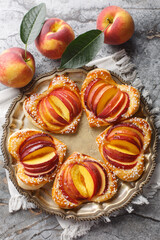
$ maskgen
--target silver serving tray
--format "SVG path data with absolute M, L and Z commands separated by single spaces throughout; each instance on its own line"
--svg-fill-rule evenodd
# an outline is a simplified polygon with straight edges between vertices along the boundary
M 153 116 L 150 114 L 148 105 L 142 96 L 139 111 L 133 116 L 141 117 L 145 119 L 149 122 L 152 129 L 152 136 L 151 143 L 145 154 L 145 169 L 143 174 L 137 181 L 129 183 L 119 180 L 118 188 L 118 192 L 115 197 L 108 201 L 101 203 L 85 203 L 74 209 L 70 210 L 66 210 L 59 208 L 51 198 L 51 191 L 53 183 L 49 183 L 40 189 L 35 191 L 28 191 L 21 188 L 17 183 L 15 175 L 16 167 L 16 162 L 9 153 L 7 149 L 7 144 L 9 136 L 14 132 L 21 129 L 37 129 L 33 124 L 28 121 L 23 112 L 23 102 L 26 97 L 34 93 L 40 93 L 47 89 L 52 78 L 57 74 L 65 74 L 75 81 L 80 89 L 87 73 L 95 67 L 85 67 L 77 69 L 55 70 L 40 76 L 26 87 L 22 89 L 20 94 L 13 101 L 7 112 L 5 124 L 3 126 L 3 135 L 1 145 L 4 158 L 4 166 L 9 172 L 9 176 L 19 193 L 25 196 L 27 200 L 35 204 L 39 208 L 48 213 L 57 215 L 67 219 L 84 220 L 94 220 L 102 216 L 107 216 L 111 213 L 127 205 L 131 200 L 135 196 L 142 190 L 142 188 L 149 180 L 155 167 L 155 159 L 157 151 L 157 140 L 158 138 Z M 77 151 L 91 156 L 97 159 L 103 160 L 102 159 L 95 141 L 98 134 L 100 134 L 106 127 L 90 128 L 85 113 L 83 113 L 77 132 L 74 134 L 63 135 L 59 134 L 53 134 L 53 136 L 64 142 L 67 146 L 67 153 L 65 159 L 75 151 Z M 115 73 L 111 72 L 113 79 L 120 84 L 127 84 L 122 78 Z

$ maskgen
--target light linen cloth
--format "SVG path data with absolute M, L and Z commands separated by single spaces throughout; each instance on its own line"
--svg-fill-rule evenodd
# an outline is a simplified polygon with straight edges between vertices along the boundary
M 100 68 L 104 68 L 108 70 L 111 70 L 122 76 L 125 81 L 129 81 L 135 87 L 142 91 L 142 93 L 147 100 L 152 103 L 151 98 L 150 100 L 149 93 L 144 88 L 140 80 L 137 76 L 137 73 L 134 64 L 131 63 L 130 58 L 126 54 L 125 50 L 121 50 L 121 51 L 114 54 L 101 59 L 90 62 L 88 65 L 89 66 L 95 65 Z M 86 234 L 90 229 L 96 222 L 94 221 L 77 222 L 70 220 L 65 220 L 57 216 L 57 219 L 62 228 L 64 229 L 61 236 L 61 240 L 69 240 Z M 149 183 L 144 188 L 144 196 L 140 195 L 134 198 L 131 203 L 124 209 L 128 212 L 131 213 L 134 209 L 133 203 L 139 205 L 145 204 L 149 204 L 148 199 L 152 197 L 160 187 L 160 164 L 157 158 L 157 163 L 156 168 L 152 177 Z M 22 208 L 23 209 L 35 208 L 34 204 L 27 202 L 24 196 L 21 196 L 16 189 L 9 178 L 7 170 L 6 170 L 9 191 L 11 196 L 9 203 L 9 212 L 13 212 L 18 210 Z M 19 94 L 19 89 L 14 89 L 9 88 L 0 92 L 1 97 L 0 98 L 0 125 L 4 124 L 6 112 L 14 98 Z M 157 127 L 159 127 L 160 125 L 159 117 L 160 113 L 158 108 L 153 108 L 152 112 L 156 114 L 156 119 Z M 110 219 L 107 217 L 102 217 L 101 220 L 103 219 L 106 222 L 110 222 Z M 2 135 L 2 127 L 0 130 L 0 135 Z M 118 213 L 114 214 L 111 215 L 115 217 Z

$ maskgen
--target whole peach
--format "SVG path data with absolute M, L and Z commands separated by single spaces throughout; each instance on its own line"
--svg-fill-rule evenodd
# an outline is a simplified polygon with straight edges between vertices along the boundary
M 35 71 L 35 63 L 33 55 L 29 52 L 27 50 L 27 52 L 26 56 L 27 60 L 25 60 L 25 50 L 21 48 L 14 47 L 6 50 L 0 54 L 0 83 L 1 83 L 9 87 L 18 88 L 24 87 L 26 85 L 31 81 L 34 75 Z
M 125 10 L 117 6 L 111 6 L 104 8 L 99 15 L 97 19 L 97 29 L 102 30 L 104 30 L 104 42 L 108 44 L 115 45 L 119 45 L 129 40 L 133 34 L 134 32 L 134 22 L 130 14 Z M 107 25 L 108 23 L 109 25 L 105 30 L 105 28 Z
M 43 55 L 51 59 L 57 59 L 61 58 L 62 55 L 68 45 L 75 37 L 74 33 L 71 27 L 67 23 L 60 19 L 56 18 L 51 18 L 47 20 L 46 20 L 44 24 L 38 37 L 36 38 L 35 43 L 37 48 L 41 53 Z

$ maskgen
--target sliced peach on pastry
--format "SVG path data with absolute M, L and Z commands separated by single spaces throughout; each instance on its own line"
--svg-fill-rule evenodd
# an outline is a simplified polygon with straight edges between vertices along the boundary
M 66 100 L 69 100 L 71 105 L 72 105 L 74 117 L 75 117 L 80 113 L 82 106 L 81 108 L 81 103 L 79 97 L 74 93 L 67 89 L 64 89 L 61 94 L 66 98 L 68 99 Z
M 102 179 L 101 181 L 101 176 L 99 171 L 95 165 L 94 165 L 92 161 L 89 161 L 85 160 L 83 166 L 86 167 L 87 171 L 89 172 L 92 177 L 94 184 L 94 190 L 93 195 L 97 195 L 97 194 L 99 191 L 101 187 L 102 182 L 101 184 Z
M 113 149 L 118 150 L 119 150 L 125 153 L 132 154 L 136 155 L 140 153 L 140 149 L 133 143 L 123 139 L 119 140 L 121 139 L 115 139 L 111 141 L 110 142 L 107 146 Z
M 64 195 L 67 200 L 68 201 L 75 204 L 78 204 L 78 201 L 75 199 L 71 197 L 69 197 L 71 196 L 67 193 L 69 188 L 66 184 L 65 180 L 67 175 L 66 175 L 65 171 L 66 173 L 66 169 L 64 169 L 61 174 L 59 178 L 59 184 L 58 184 L 61 191 L 63 195 Z M 65 177 L 65 179 L 64 179 L 64 175 Z
M 92 176 L 90 172 L 85 166 L 79 165 L 79 169 L 81 176 L 82 174 L 83 179 L 87 192 L 88 198 L 90 198 L 94 195 L 95 189 L 95 183 Z
M 42 171 L 38 173 L 34 173 L 32 172 L 33 173 L 26 171 L 28 170 L 24 169 L 24 172 L 27 176 L 36 178 L 37 177 L 43 176 L 48 174 L 54 171 L 56 167 L 56 165 L 55 165 L 53 166 L 52 167 L 52 168 L 46 171 Z
M 88 108 L 88 109 L 92 111 L 93 110 L 93 106 L 94 100 L 98 93 L 105 87 L 106 87 L 106 85 L 104 81 L 100 81 L 100 80 L 96 82 L 95 82 L 93 86 L 91 88 L 89 93 L 88 94 L 87 101 L 86 99 L 86 104 Z
M 136 155 L 130 152 L 123 149 L 123 151 L 120 151 L 120 150 L 107 145 L 107 146 L 104 147 L 104 150 L 105 156 L 107 155 L 112 158 L 119 161 L 124 162 L 131 162 L 135 160 L 138 156 L 138 154 Z
M 46 154 L 39 157 L 40 156 L 26 160 L 25 160 L 21 163 L 26 167 L 34 168 L 35 167 L 40 167 L 44 165 L 44 163 L 47 164 L 49 164 L 53 162 L 57 157 L 57 156 L 56 152 L 52 152 L 54 151 L 47 153 Z
M 43 102 L 42 100 L 38 106 L 38 112 L 41 118 L 45 124 L 46 125 L 51 129 L 53 130 L 57 130 L 61 129 L 62 123 L 55 119 L 57 116 L 57 119 L 60 119 L 58 120 L 63 121 L 63 119 L 58 115 L 56 113 L 53 109 L 51 111 L 49 110 L 50 111 L 50 115 L 48 114 L 48 110 L 47 112 L 44 104 L 45 100 L 44 98 Z M 51 115 L 53 111 L 54 111 L 54 114 L 55 118 Z
M 59 126 L 63 126 L 67 123 L 66 122 L 63 118 L 58 115 L 52 107 L 48 99 L 48 97 L 45 97 L 43 102 L 44 110 L 43 112 L 45 116 L 49 123 Z
M 56 113 L 69 123 L 70 119 L 70 113 L 68 109 L 62 101 L 57 97 L 53 95 L 52 96 L 52 92 L 48 97 L 50 103 L 52 107 L 56 112 Z
M 122 123 L 117 125 L 116 125 L 110 128 L 107 133 L 106 136 L 107 139 L 112 138 L 115 134 L 117 135 L 122 134 L 128 136 L 128 135 L 137 138 L 137 139 L 140 143 L 141 147 L 143 146 L 143 132 L 137 127 L 133 124 Z
M 71 175 L 74 185 L 81 195 L 85 198 L 89 197 L 88 196 L 88 193 L 86 188 L 84 178 L 80 171 L 79 165 L 77 164 L 75 165 L 74 165 L 71 171 Z M 90 179 L 92 182 L 93 184 L 93 181 L 90 175 Z
M 122 106 L 120 104 L 119 107 L 116 113 L 112 114 L 114 115 L 111 114 L 110 118 L 107 119 L 107 122 L 111 123 L 119 120 L 122 116 L 124 114 L 127 112 L 129 105 L 130 102 L 129 97 L 127 93 L 123 93 L 125 97 L 124 99 L 124 103 L 123 101 Z
M 45 146 L 50 146 L 54 148 L 54 146 L 52 142 L 48 141 L 41 140 L 39 141 L 32 142 L 30 141 L 29 143 L 22 147 L 20 147 L 19 152 L 20 155 L 23 159 L 24 155 L 29 154 L 27 153 L 33 151 L 31 150 L 35 148 L 35 149 L 38 147 L 35 147 L 41 145 L 42 147 Z
M 81 200 L 85 199 L 86 198 L 82 196 L 75 186 L 71 175 L 71 170 L 74 165 L 75 164 L 72 164 L 68 166 L 67 167 L 65 170 L 63 179 L 63 183 L 64 189 L 66 192 L 72 199 Z
M 118 111 L 120 105 L 121 107 L 122 105 L 122 104 L 124 101 L 125 96 L 119 89 L 118 91 L 115 95 L 108 103 L 106 106 L 98 116 L 100 118 L 105 118 L 109 117 L 110 114 L 112 114 L 112 115 Z
M 25 151 L 23 153 L 21 156 L 21 161 L 25 161 L 36 157 L 37 156 L 41 156 L 47 153 L 49 153 L 55 151 L 55 148 L 54 150 L 52 143 L 50 146 L 47 142 L 46 144 L 42 143 L 44 144 L 39 144 L 32 146 Z
M 114 167 L 123 169 L 128 170 L 133 168 L 137 165 L 137 161 L 136 160 L 130 163 L 126 162 L 128 163 L 124 162 L 123 163 L 121 162 L 116 160 L 111 158 L 112 157 L 107 156 L 104 154 L 105 157 L 108 162 L 114 166 Z
M 58 162 L 58 157 L 54 157 L 51 159 L 46 159 L 46 162 L 37 163 L 37 162 L 34 164 L 28 164 L 27 162 L 27 165 L 24 161 L 22 164 L 24 165 L 25 170 L 31 173 L 37 173 L 41 174 L 41 172 L 49 171 L 49 170 L 53 168 L 53 166 L 57 166 Z
M 69 123 L 62 117 L 64 116 L 62 116 L 57 112 L 56 111 L 53 107 L 52 102 L 51 102 L 49 97 L 46 97 L 44 103 L 45 109 L 49 109 L 48 110 L 52 118 L 53 122 L 55 122 L 58 126 L 58 124 L 61 125 L 65 125 Z
M 99 92 L 99 93 L 95 99 L 93 107 L 94 111 L 97 114 L 95 115 L 99 115 L 103 110 L 110 100 L 114 97 L 118 90 L 115 86 L 111 85 L 109 85 L 107 86 Z
M 110 144 L 114 145 L 115 144 L 117 143 L 118 146 L 120 143 L 120 147 L 123 147 L 123 144 L 125 147 L 125 142 L 128 146 L 128 144 L 132 144 L 134 147 L 132 148 L 136 147 L 139 151 L 141 150 L 141 146 L 139 141 L 136 141 L 133 137 L 122 135 L 114 135 L 110 140 Z M 118 142 L 115 142 L 116 141 Z
M 21 145 L 19 149 L 19 154 L 21 155 L 25 148 L 29 146 L 31 144 L 33 144 L 37 142 L 42 142 L 40 141 L 44 142 L 48 142 L 53 144 L 53 140 L 52 137 L 47 134 L 43 133 L 39 133 L 41 134 L 36 134 L 31 136 L 24 140 L 24 141 Z
M 93 162 L 93 165 L 96 167 L 100 174 L 101 178 L 101 183 L 98 193 L 97 191 L 97 196 L 99 196 L 103 194 L 104 194 L 108 187 L 108 178 L 105 170 L 97 163 Z
M 88 96 L 90 91 L 92 87 L 92 85 L 93 87 L 95 83 L 99 82 L 100 79 L 97 78 L 95 79 L 94 80 L 90 82 L 86 88 L 84 95 L 84 99 L 85 105 L 87 102 Z
M 61 89 L 57 89 L 56 91 L 55 89 L 52 93 L 52 95 L 53 95 L 59 98 L 64 104 L 68 109 L 70 114 L 70 122 L 73 118 L 73 108 L 70 102 L 62 93 L 63 90 Z

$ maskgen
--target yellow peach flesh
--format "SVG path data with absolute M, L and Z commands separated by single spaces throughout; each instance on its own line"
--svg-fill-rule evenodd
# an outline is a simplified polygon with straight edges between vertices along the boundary
M 23 161 L 24 163 L 32 165 L 43 163 L 48 161 L 54 157 L 56 153 L 55 152 L 51 152 L 41 157 L 34 158 L 28 159 L 30 160 Z
M 23 158 L 23 162 L 24 161 L 35 158 L 35 157 L 39 156 L 43 156 L 47 153 L 50 153 L 54 151 L 54 148 L 52 147 L 45 147 L 41 148 L 28 154 L 27 156 Z
M 65 105 L 58 97 L 54 96 L 50 96 L 49 99 L 49 101 L 52 106 L 57 113 L 57 114 L 63 118 L 68 122 L 70 121 L 70 113 L 68 109 Z
M 88 195 L 89 198 L 93 196 L 94 188 L 95 187 L 94 184 L 93 179 L 91 175 L 87 169 L 83 166 L 79 165 L 79 170 L 84 179 L 84 181 Z
M 45 124 L 51 129 L 54 130 L 60 130 L 61 128 L 62 127 L 58 126 L 52 124 L 48 122 L 50 120 L 48 119 L 47 118 L 44 114 L 41 108 L 42 107 L 40 103 L 39 108 L 39 112 L 40 116 Z
M 97 115 L 98 115 L 102 112 L 104 108 L 107 104 L 114 96 L 116 94 L 118 90 L 116 87 L 112 87 L 105 91 L 100 100 L 97 106 Z
M 82 178 L 82 176 L 79 169 L 79 165 L 74 165 L 72 169 L 71 170 L 71 176 L 74 184 L 79 193 L 84 197 L 87 198 L 88 196 L 87 190 L 84 184 L 84 182 Z
M 107 147 L 111 149 L 116 150 L 120 152 L 127 153 L 125 154 L 135 155 L 139 154 L 139 151 L 137 147 L 133 144 L 123 140 L 122 141 L 118 140 L 114 140 L 110 143 L 112 144 L 108 144 Z

